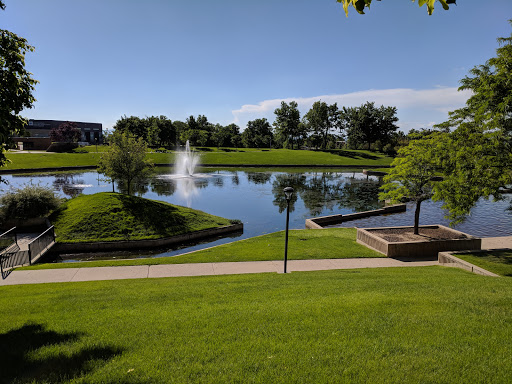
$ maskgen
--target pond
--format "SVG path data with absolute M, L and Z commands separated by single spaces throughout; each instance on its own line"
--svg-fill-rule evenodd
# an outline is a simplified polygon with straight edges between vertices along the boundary
M 138 252 L 132 255 L 123 254 L 116 257 L 169 256 L 228 242 L 282 230 L 285 226 L 286 202 L 283 191 L 284 187 L 290 186 L 296 189 L 290 204 L 290 229 L 303 229 L 307 218 L 336 214 L 344 214 L 376 209 L 383 205 L 377 200 L 382 179 L 374 176 L 367 177 L 358 171 L 317 170 L 305 172 L 304 170 L 278 169 L 270 171 L 261 169 L 217 169 L 203 168 L 192 178 L 173 177 L 171 169 L 159 168 L 156 176 L 135 187 L 136 194 L 143 197 L 186 206 L 231 219 L 239 219 L 245 224 L 243 233 L 180 249 L 160 250 L 156 252 Z M 73 197 L 80 193 L 89 194 L 112 191 L 113 186 L 95 171 L 70 173 L 18 174 L 1 176 L 10 184 L 1 186 L 4 191 L 9 185 L 19 186 L 29 183 L 52 186 L 62 197 Z M 501 236 L 512 235 L 512 215 L 507 211 L 510 201 L 496 202 L 481 200 L 465 222 L 454 227 L 459 230 L 477 236 Z M 410 204 L 406 213 L 372 217 L 344 223 L 343 226 L 363 227 L 413 225 L 414 206 Z M 420 224 L 448 224 L 440 207 L 441 203 L 427 201 L 422 204 Z M 90 257 L 74 255 L 72 260 Z

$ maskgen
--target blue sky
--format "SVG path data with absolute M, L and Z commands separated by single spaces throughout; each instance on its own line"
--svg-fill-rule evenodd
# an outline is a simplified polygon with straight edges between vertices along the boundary
M 244 128 L 248 120 L 263 117 L 274 120 L 273 110 L 283 101 L 297 100 L 303 115 L 318 99 L 341 106 L 356 106 L 368 101 L 398 107 L 399 126 L 404 130 L 429 126 L 446 120 L 447 112 L 463 105 L 469 94 L 456 91 L 459 81 L 473 67 L 495 55 L 497 37 L 510 35 L 512 28 L 507 20 L 512 18 L 512 0 L 461 0 L 447 12 L 437 3 L 433 16 L 428 16 L 426 8 L 406 0 L 375 1 L 367 15 L 359 15 L 352 8 L 347 19 L 341 5 L 334 0 L 145 0 L 5 0 L 7 9 L 0 12 L 0 28 L 10 30 L 26 38 L 36 49 L 27 56 L 27 67 L 39 82 L 35 94 L 37 101 L 34 108 L 23 112 L 27 118 L 101 122 L 108 129 L 123 115 L 149 116 L 165 115 L 174 120 L 184 120 L 190 115 L 205 114 L 211 122 L 225 124 L 235 122 Z

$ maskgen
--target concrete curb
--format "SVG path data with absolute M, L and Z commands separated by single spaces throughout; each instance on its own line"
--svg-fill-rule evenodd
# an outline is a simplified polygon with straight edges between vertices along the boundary
M 57 243 L 52 247 L 52 252 L 59 253 L 72 253 L 108 251 L 129 249 L 129 250 L 149 248 L 156 248 L 178 243 L 186 242 L 233 232 L 243 231 L 243 223 L 208 229 L 161 239 L 157 239 L 124 241 L 98 242 L 63 243 Z
M 438 259 L 439 265 L 449 267 L 454 267 L 466 270 L 476 274 L 487 276 L 496 277 L 500 277 L 500 276 L 468 262 L 458 258 L 451 252 L 440 252 L 438 255 Z

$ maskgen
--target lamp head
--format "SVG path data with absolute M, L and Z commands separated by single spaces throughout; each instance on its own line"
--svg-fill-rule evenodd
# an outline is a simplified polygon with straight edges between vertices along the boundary
M 287 187 L 283 189 L 285 194 L 286 200 L 290 200 L 294 191 L 295 190 L 291 187 Z

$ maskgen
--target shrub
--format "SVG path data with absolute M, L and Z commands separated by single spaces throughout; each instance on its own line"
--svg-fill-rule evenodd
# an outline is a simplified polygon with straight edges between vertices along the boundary
M 60 200 L 51 188 L 35 185 L 26 185 L 21 188 L 13 188 L 0 198 L 0 203 L 1 215 L 4 220 L 15 219 L 26 219 L 39 217 L 43 217 L 59 206 Z

